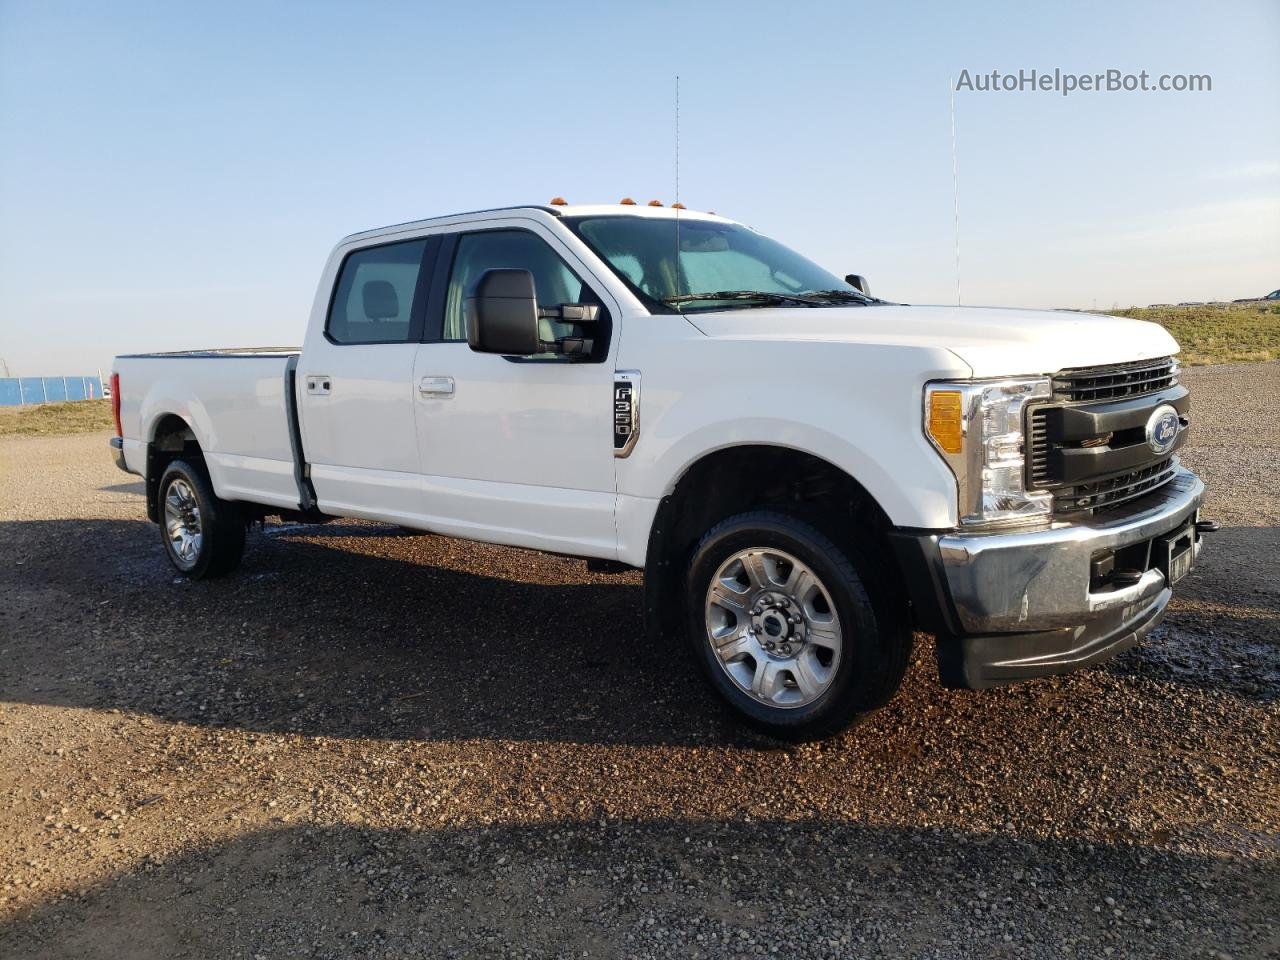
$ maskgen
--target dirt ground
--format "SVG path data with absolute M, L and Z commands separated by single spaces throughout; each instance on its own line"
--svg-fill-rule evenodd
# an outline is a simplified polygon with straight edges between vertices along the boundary
M 826 743 L 784 748 L 742 732 L 708 695 L 681 653 L 648 645 L 641 630 L 639 574 L 589 574 L 582 562 L 348 522 L 313 528 L 273 526 L 252 535 L 242 570 L 221 582 L 188 583 L 166 564 L 156 528 L 144 521 L 141 483 L 111 465 L 104 435 L 0 439 L 0 956 L 77 958 L 478 957 L 1280 957 L 1280 483 L 1280 363 L 1193 369 L 1193 440 L 1186 459 L 1210 484 L 1208 514 L 1224 522 L 1159 628 L 1141 647 L 1079 674 L 981 693 L 941 690 L 924 635 L 900 696 L 865 723 Z

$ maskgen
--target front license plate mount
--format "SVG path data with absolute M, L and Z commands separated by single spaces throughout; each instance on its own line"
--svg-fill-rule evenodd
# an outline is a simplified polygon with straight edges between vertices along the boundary
M 1153 544 L 1154 560 L 1165 576 L 1167 585 L 1172 586 L 1188 574 L 1192 568 L 1195 555 L 1194 545 L 1197 536 L 1194 523 L 1188 523 L 1183 527 L 1157 539 Z

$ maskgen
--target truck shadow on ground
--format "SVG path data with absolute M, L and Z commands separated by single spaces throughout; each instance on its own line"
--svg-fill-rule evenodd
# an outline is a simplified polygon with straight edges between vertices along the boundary
M 601 824 L 592 821 L 434 829 L 304 825 L 276 826 L 167 859 L 149 858 L 95 886 L 23 911 L 0 934 L 8 958 L 147 958 L 305 955 L 331 957 L 619 956 L 646 957 L 765 953 L 770 946 L 790 957 L 927 956 L 1101 956 L 1115 948 L 1128 957 L 1198 956 L 1207 947 L 1241 956 L 1263 948 L 1278 899 L 1273 867 L 1257 861 L 1235 861 L 1131 846 L 819 821 L 705 822 L 658 820 Z
M 138 520 L 60 520 L 0 523 L 0 553 L 13 559 L 0 569 L 4 600 L 0 617 L 9 668 L 0 679 L 2 699 L 148 713 L 174 721 L 258 730 L 388 738 L 459 739 L 490 737 L 620 743 L 734 743 L 772 746 L 735 723 L 704 686 L 686 652 L 652 644 L 642 631 L 640 574 L 590 574 L 581 561 L 355 523 L 319 527 L 277 526 L 252 535 L 243 566 L 229 578 L 197 583 L 175 575 L 164 558 L 156 526 Z M 975 698 L 998 711 L 1002 700 L 1049 698 L 1087 674 L 977 695 L 943 690 L 934 682 L 931 640 L 922 636 L 898 706 L 906 699 L 976 714 Z M 1235 670 L 1167 669 L 1140 648 L 1102 668 L 1123 675 L 1224 689 L 1252 699 L 1275 696 L 1276 645 L 1266 642 L 1260 677 L 1244 684 Z M 1274 640 L 1275 624 L 1251 609 L 1230 624 L 1232 630 Z
M 145 483 L 141 480 L 105 485 L 97 488 L 98 492 L 113 493 L 124 493 L 135 494 L 141 496 L 145 496 Z
M 717 737 L 726 720 L 681 651 L 651 649 L 642 632 L 639 574 L 590 574 L 581 561 L 434 537 L 378 525 L 278 526 L 252 533 L 242 568 L 220 581 L 190 582 L 167 565 L 155 525 L 123 520 L 0 522 L 0 552 L 13 559 L 0 569 L 0 626 L 11 667 L 0 678 L 2 699 L 143 712 L 199 724 L 359 736 L 439 738 L 506 737 L 697 742 Z

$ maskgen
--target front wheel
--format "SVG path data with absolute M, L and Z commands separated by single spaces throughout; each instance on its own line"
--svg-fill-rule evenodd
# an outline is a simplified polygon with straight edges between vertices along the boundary
M 756 511 L 725 519 L 706 534 L 695 549 L 687 579 L 688 632 L 697 659 L 711 684 L 749 724 L 772 736 L 792 740 L 814 739 L 836 733 L 865 713 L 888 702 L 898 687 L 910 656 L 912 636 L 906 621 L 883 586 L 866 554 L 855 546 L 842 548 L 806 522 L 776 511 Z
M 239 565 L 245 545 L 245 525 L 243 516 L 237 504 L 217 498 L 204 471 L 187 461 L 177 460 L 169 464 L 162 476 L 158 490 L 162 539 L 170 562 L 179 572 L 192 579 L 204 579 L 226 575 Z

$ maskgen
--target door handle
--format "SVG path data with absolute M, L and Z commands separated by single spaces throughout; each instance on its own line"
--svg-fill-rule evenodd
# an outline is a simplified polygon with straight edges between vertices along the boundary
M 332 379 L 327 375 L 315 375 L 306 377 L 306 391 L 308 395 L 329 395 L 331 391 L 331 385 Z
M 425 396 L 450 397 L 455 394 L 455 382 L 452 377 L 442 376 L 428 376 L 421 379 L 418 388 L 420 395 Z

